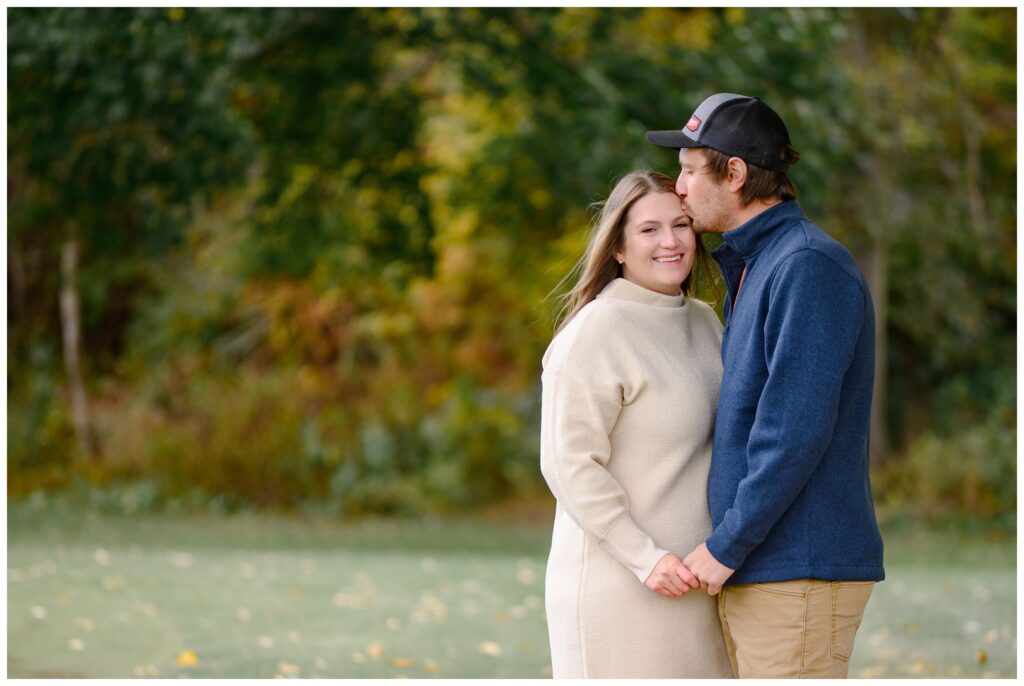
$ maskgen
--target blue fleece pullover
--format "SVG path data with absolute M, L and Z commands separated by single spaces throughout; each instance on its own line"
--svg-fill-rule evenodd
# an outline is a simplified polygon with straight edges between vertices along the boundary
M 708 494 L 714 529 L 706 545 L 719 562 L 737 570 L 728 583 L 770 582 L 806 578 L 829 580 L 883 580 L 881 536 L 877 527 L 869 481 L 868 442 L 874 368 L 874 316 L 870 293 L 851 254 L 806 218 L 795 200 L 775 205 L 739 227 L 723 234 L 724 244 L 714 251 L 728 287 L 722 348 L 724 374 L 716 420 Z M 745 264 L 748 270 L 734 306 L 733 299 Z

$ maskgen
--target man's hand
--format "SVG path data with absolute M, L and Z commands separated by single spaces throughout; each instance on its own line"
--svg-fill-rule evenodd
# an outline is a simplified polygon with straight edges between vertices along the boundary
M 716 595 L 735 570 L 727 567 L 714 558 L 707 548 L 706 543 L 703 543 L 696 548 L 683 560 L 683 564 L 700 580 L 700 587 L 710 595 Z
M 645 582 L 646 587 L 670 599 L 682 596 L 692 588 L 695 589 L 700 587 L 700 582 L 683 564 L 676 555 L 669 553 L 661 558 Z

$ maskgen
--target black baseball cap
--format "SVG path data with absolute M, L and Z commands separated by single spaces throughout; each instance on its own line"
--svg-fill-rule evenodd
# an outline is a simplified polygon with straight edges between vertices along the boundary
M 782 119 L 773 109 L 757 98 L 731 93 L 717 93 L 705 99 L 697 108 L 682 130 L 656 131 L 646 131 L 646 139 L 657 146 L 675 149 L 699 147 L 711 148 L 727 155 L 737 157 L 753 165 L 769 170 L 785 172 L 788 166 L 783 157 L 783 152 L 790 143 L 788 131 Z

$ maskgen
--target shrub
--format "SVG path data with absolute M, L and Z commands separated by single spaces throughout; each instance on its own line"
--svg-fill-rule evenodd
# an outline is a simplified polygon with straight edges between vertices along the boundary
M 895 462 L 880 474 L 879 486 L 886 504 L 899 507 L 911 504 L 925 515 L 938 515 L 959 512 L 988 517 L 1013 514 L 1016 510 L 1016 429 L 1014 409 L 1010 407 L 993 412 L 984 421 L 951 434 L 925 433 L 912 442 L 904 459 Z

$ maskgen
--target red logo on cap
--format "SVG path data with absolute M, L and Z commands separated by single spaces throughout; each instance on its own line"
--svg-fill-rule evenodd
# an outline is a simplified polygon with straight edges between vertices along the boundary
M 690 119 L 685 127 L 691 131 L 695 131 L 701 126 L 701 121 L 694 114 Z

